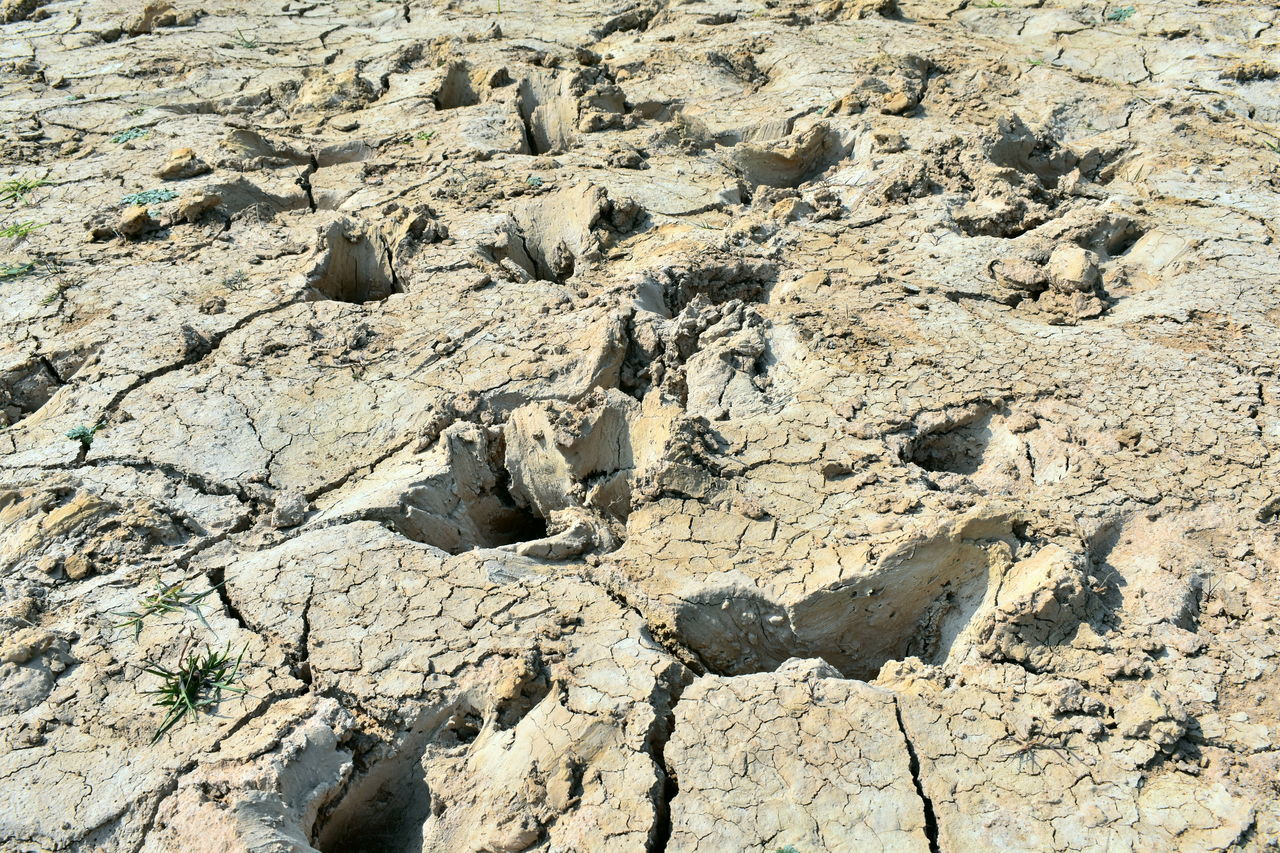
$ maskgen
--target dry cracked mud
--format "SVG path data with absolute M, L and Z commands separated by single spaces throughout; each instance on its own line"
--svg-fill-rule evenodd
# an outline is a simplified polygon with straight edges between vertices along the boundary
M 1280 849 L 1280 253 L 1280 8 L 1262 0 L 819 0 L 173 0 L 2 0 L 0 45 L 0 850 L 9 851 L 336 853 L 1043 851 L 1260 851 Z M 162 671 L 178 672 L 200 709 L 163 732 Z M 210 649 L 240 662 L 219 674 L 183 662 Z

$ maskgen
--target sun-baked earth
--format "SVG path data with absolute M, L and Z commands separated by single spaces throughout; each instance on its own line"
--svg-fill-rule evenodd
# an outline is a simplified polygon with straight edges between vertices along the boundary
M 0 849 L 4 851 L 337 853 L 1047 851 L 1275 851 L 1280 840 L 1280 251 L 1280 7 L 1255 0 L 1004 0 L 453 0 L 425 2 L 2 0 L 0 35 Z M 199 709 L 162 734 L 161 675 L 208 649 L 240 658 L 222 692 L 187 672 Z

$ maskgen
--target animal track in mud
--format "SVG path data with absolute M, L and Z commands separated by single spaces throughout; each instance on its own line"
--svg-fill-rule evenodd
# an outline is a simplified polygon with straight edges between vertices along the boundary
M 676 645 L 689 649 L 709 672 L 722 675 L 739 675 L 773 670 L 791 657 L 821 657 L 849 678 L 872 679 L 886 662 L 914 655 L 927 663 L 942 663 L 984 599 L 993 568 L 987 546 L 1012 538 L 1008 525 L 996 520 L 975 520 L 961 531 L 945 531 L 886 553 L 863 577 L 815 592 L 785 607 L 761 594 L 734 589 L 704 591 L 682 602 L 676 609 L 673 632 Z
M 962 476 L 971 485 L 991 494 L 1021 494 L 1032 488 L 1049 486 L 1067 479 L 1089 479 L 1098 468 L 1098 462 L 1071 430 L 1069 412 L 1058 412 L 1050 418 L 1037 417 L 1026 411 L 1011 411 L 976 405 L 944 416 L 939 424 L 925 430 L 903 450 L 903 458 L 931 473 Z M 949 487 L 938 478 L 943 488 Z
M 636 310 L 632 313 L 627 330 L 627 345 L 619 377 L 621 390 L 640 400 L 651 387 L 664 384 L 676 398 L 687 401 L 687 389 L 683 372 L 685 365 L 705 346 L 749 327 L 758 330 L 754 345 L 744 340 L 728 358 L 738 367 L 755 372 L 768 346 L 762 333 L 765 322 L 750 304 L 764 300 L 777 277 L 777 265 L 767 261 L 739 259 L 722 263 L 712 262 L 666 267 L 650 274 L 636 287 Z M 703 333 L 715 329 L 704 342 Z
M 491 548 L 540 539 L 547 537 L 547 521 L 530 508 L 517 502 L 510 493 L 511 475 L 503 464 L 501 442 L 483 442 L 472 435 L 453 435 L 448 437 L 452 465 L 444 477 L 429 477 L 413 483 L 399 497 L 398 508 L 384 519 L 395 530 L 408 538 L 454 554 L 475 548 Z
M 766 186 L 782 188 L 795 188 L 818 177 L 845 157 L 851 149 L 850 144 L 825 124 L 818 124 L 806 131 L 781 140 L 760 143 L 750 142 L 739 144 L 733 152 L 734 163 L 745 180 L 756 186 Z
M 50 400 L 60 387 L 67 384 L 88 358 L 87 354 L 62 353 L 49 356 L 34 356 L 0 373 L 0 418 L 6 424 L 11 425 L 36 413 Z
M 1056 188 L 1060 179 L 1077 166 L 1079 160 L 1073 152 L 1060 146 L 1051 138 L 1035 135 L 1020 119 L 1016 118 L 999 123 L 999 134 L 993 137 L 987 147 L 987 157 L 996 166 L 1025 174 L 1034 175 L 1041 185 L 1050 189 Z
M 603 188 L 588 183 L 557 191 L 531 202 L 518 206 L 495 224 L 493 235 L 478 247 L 482 256 L 500 265 L 511 275 L 528 280 L 567 282 L 582 266 L 602 263 L 605 251 L 617 236 L 633 230 L 642 216 L 642 209 L 631 200 L 611 200 Z
M 734 259 L 721 263 L 709 263 L 680 267 L 672 267 L 662 270 L 656 280 L 663 290 L 663 298 L 667 311 L 673 316 L 677 315 L 699 295 L 715 306 L 737 299 L 747 303 L 762 301 L 771 285 L 775 282 L 778 274 L 778 266 L 771 262 Z
M 992 430 L 992 414 L 975 412 L 971 419 L 964 419 L 945 430 L 925 435 L 915 443 L 910 458 L 913 463 L 930 472 L 947 472 L 965 475 L 973 475 L 981 468 L 994 438 Z
M 915 186 L 906 192 L 912 197 L 929 192 L 932 187 L 939 187 L 963 200 L 951 213 L 959 231 L 969 237 L 984 236 L 1014 239 L 1054 220 L 1078 206 L 1078 185 L 1096 175 L 1104 167 L 1109 155 L 1092 149 L 1080 155 L 1045 132 L 1035 133 L 1016 114 L 999 120 L 995 130 L 986 134 L 980 146 L 967 145 L 956 137 L 940 146 L 926 165 L 912 164 L 911 168 L 920 171 Z
M 567 93 L 567 82 L 554 75 L 535 75 L 520 80 L 517 105 L 525 131 L 527 153 L 537 155 L 566 150 L 574 146 L 578 107 L 577 100 Z
M 573 436 L 548 421 L 539 404 L 519 408 L 503 426 L 483 427 L 465 420 L 446 428 L 429 452 L 401 454 L 379 465 L 373 471 L 327 496 L 313 525 L 326 526 L 358 520 L 376 521 L 405 537 L 452 554 L 478 549 L 503 548 L 534 559 L 567 560 L 588 552 L 615 550 L 621 542 L 621 518 L 629 508 L 632 459 L 624 420 L 609 409 L 586 415 L 582 434 Z
M 628 107 L 623 92 L 614 82 L 610 71 L 604 66 L 581 68 L 573 73 L 558 71 L 551 72 L 535 70 L 519 81 L 515 105 L 524 129 L 524 153 L 536 155 L 565 152 L 577 147 L 579 134 L 594 132 L 619 126 Z
M 311 833 L 313 845 L 323 853 L 414 853 L 422 849 L 424 826 L 444 813 L 448 805 L 432 792 L 426 776 L 432 762 L 475 751 L 480 741 L 513 728 L 551 693 L 550 678 L 535 653 L 517 661 L 504 674 L 515 675 L 516 689 L 504 698 L 468 694 L 447 706 L 423 711 L 408 733 L 395 744 L 379 744 L 373 748 L 375 754 L 356 761 L 358 772 L 339 799 L 324 813 Z M 500 675 L 490 680 L 490 687 L 504 682 Z
M 319 816 L 311 834 L 311 844 L 322 853 L 381 853 L 420 850 L 421 827 L 431 815 L 431 797 L 420 762 L 428 740 L 448 718 L 448 712 L 437 710 L 433 713 L 423 713 L 395 746 L 376 746 L 377 754 L 356 761 L 356 775 L 339 799 Z
M 449 64 L 440 87 L 433 100 L 437 110 L 444 111 L 475 105 L 481 102 L 473 84 L 469 66 L 462 62 L 454 62 Z
M 307 285 L 323 298 L 357 304 L 380 300 L 402 291 L 390 261 L 390 252 L 378 231 L 347 220 L 338 220 L 329 225 L 323 235 L 323 251 L 317 266 L 307 275 Z
M 1096 216 L 1084 227 L 1069 235 L 1080 247 L 1096 251 L 1104 260 L 1125 255 L 1146 232 L 1147 228 L 1126 213 L 1111 213 Z

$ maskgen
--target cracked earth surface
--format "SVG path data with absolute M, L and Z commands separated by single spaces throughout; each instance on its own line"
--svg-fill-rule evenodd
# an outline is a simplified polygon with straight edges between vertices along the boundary
M 1274 3 L 912 0 L 458 0 L 390 2 L 2 0 L 0 11 L 0 621 L 0 850 L 11 851 L 338 853 L 450 851 L 1265 851 L 1280 846 L 1280 262 L 1280 73 Z M 153 669 L 206 646 L 243 654 L 234 692 L 160 738 Z M 125 626 L 160 583 L 198 602 Z

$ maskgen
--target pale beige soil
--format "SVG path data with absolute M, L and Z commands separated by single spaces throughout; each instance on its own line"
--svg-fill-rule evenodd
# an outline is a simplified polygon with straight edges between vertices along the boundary
M 831 0 L 457 0 L 421 2 L 0 1 L 0 179 L 32 182 L 1 203 L 0 352 L 0 851 L 146 852 L 818 851 L 1259 851 L 1280 849 L 1280 251 L 1280 12 L 1274 3 Z M 244 653 L 236 693 L 159 739 L 154 668 L 204 645 Z M 158 579 L 200 598 L 199 610 L 146 616 L 137 635 L 117 613 L 142 610 Z M 86 446 L 66 433 L 97 426 Z

